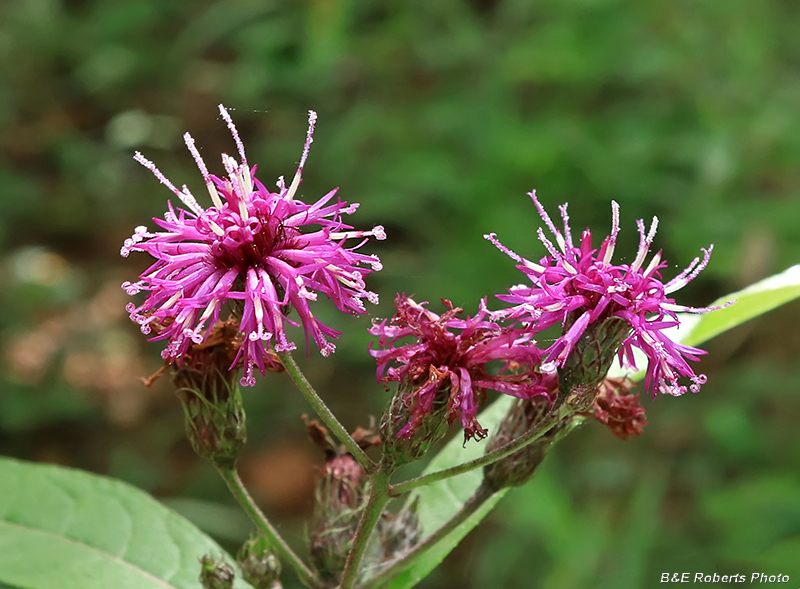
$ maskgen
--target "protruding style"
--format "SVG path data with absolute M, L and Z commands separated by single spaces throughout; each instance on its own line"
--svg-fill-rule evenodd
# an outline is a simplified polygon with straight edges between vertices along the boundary
M 296 196 L 317 118 L 312 110 L 309 114 L 309 128 L 300 165 L 289 188 L 280 178 L 277 192 L 271 192 L 255 177 L 256 167 L 249 167 L 241 139 L 227 110 L 220 104 L 220 112 L 232 134 L 241 163 L 226 154 L 221 155 L 226 177 L 210 174 L 190 134 L 184 139 L 203 177 L 213 205 L 205 210 L 186 186 L 179 190 L 148 160 L 138 153 L 134 156 L 176 195 L 186 209 L 169 206 L 163 218 L 153 219 L 163 231 L 150 233 L 145 227 L 137 227 L 133 236 L 125 242 L 121 252 L 124 257 L 133 251 L 146 252 L 157 260 L 135 283 L 127 282 L 122 285 L 131 296 L 143 290 L 149 293 L 143 304 L 130 303 L 127 309 L 144 334 L 156 333 L 152 339 L 169 341 L 162 357 L 179 362 L 192 343 L 201 343 L 218 320 L 227 302 L 238 312 L 243 341 L 235 362 L 241 361 L 244 368 L 243 385 L 254 385 L 254 367 L 264 373 L 271 363 L 268 350 L 289 351 L 297 346 L 287 337 L 286 324 L 299 325 L 289 317 L 293 308 L 304 330 L 307 345 L 312 338 L 323 355 L 328 355 L 336 348 L 330 340 L 341 335 L 315 317 L 309 304 L 321 293 L 330 299 L 339 310 L 354 314 L 367 313 L 362 299 L 377 303 L 377 295 L 365 289 L 364 276 L 382 268 L 377 256 L 356 253 L 369 237 L 386 238 L 382 226 L 361 232 L 343 222 L 341 216 L 353 213 L 358 205 L 335 200 L 336 188 L 309 206 Z M 345 247 L 348 239 L 359 239 L 355 246 Z
M 655 236 L 657 221 L 655 217 L 648 231 L 641 219 L 637 223 L 640 235 L 639 247 L 632 264 L 611 264 L 619 228 L 619 206 L 612 201 L 612 231 L 603 241 L 599 249 L 593 249 L 591 231 L 586 228 L 577 247 L 573 242 L 565 204 L 560 208 L 563 224 L 563 234 L 555 225 L 532 191 L 530 195 L 545 224 L 556 240 L 553 244 L 540 227 L 537 234 L 549 254 L 536 263 L 521 257 L 501 245 L 494 234 L 484 236 L 518 263 L 517 267 L 530 279 L 531 284 L 511 287 L 508 294 L 498 295 L 499 299 L 513 306 L 493 313 L 493 319 L 518 321 L 534 334 L 559 323 L 565 332 L 545 352 L 545 361 L 553 362 L 561 369 L 567 367 L 578 380 L 568 384 L 596 386 L 604 378 L 615 349 L 623 364 L 635 368 L 634 348 L 641 350 L 648 359 L 645 388 L 654 395 L 659 392 L 680 396 L 688 390 L 696 393 L 706 380 L 705 375 L 695 373 L 686 360 L 696 361 L 706 351 L 674 342 L 663 330 L 679 326 L 677 312 L 704 313 L 721 307 L 696 308 L 676 304 L 668 295 L 691 281 L 708 263 L 713 246 L 703 250 L 703 259 L 696 258 L 687 269 L 669 282 L 662 282 L 660 270 L 667 267 L 658 251 L 647 266 L 643 266 Z M 582 343 L 588 336 L 596 350 L 591 355 L 595 366 L 585 366 L 587 348 Z M 615 341 L 596 341 L 602 332 Z M 690 381 L 688 387 L 678 381 L 683 377 Z

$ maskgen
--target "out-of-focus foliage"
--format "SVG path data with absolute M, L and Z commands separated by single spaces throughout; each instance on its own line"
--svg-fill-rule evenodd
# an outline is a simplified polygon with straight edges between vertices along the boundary
M 24 458 L 64 463 L 124 478 L 162 497 L 228 502 L 224 488 L 183 440 L 182 415 L 165 379 L 149 390 L 137 380 L 159 368 L 158 345 L 148 344 L 126 317 L 121 284 L 148 266 L 143 256 L 120 259 L 119 247 L 135 226 L 164 211 L 168 192 L 130 157 L 139 149 L 175 182 L 202 192 L 202 180 L 180 138 L 189 129 L 213 171 L 221 171 L 218 153 L 235 149 L 214 105 L 231 106 L 250 156 L 264 182 L 293 174 L 302 147 L 307 108 L 319 111 L 320 120 L 301 192 L 317 197 L 337 185 L 343 199 L 363 203 L 353 220 L 358 226 L 385 225 L 390 238 L 377 247 L 386 268 L 370 282 L 384 297 L 374 315 L 388 316 L 396 290 L 433 302 L 444 296 L 473 313 L 480 297 L 502 291 L 523 278 L 481 235 L 495 230 L 511 248 L 535 260 L 537 216 L 525 193 L 535 187 L 547 208 L 569 200 L 573 224 L 608 228 L 611 198 L 622 205 L 621 257 L 636 250 L 635 218 L 660 216 L 658 243 L 671 263 L 683 267 L 708 243 L 716 244 L 710 267 L 682 295 L 681 302 L 701 305 L 800 260 L 800 174 L 800 5 L 784 0 L 467 0 L 358 2 L 342 0 L 6 0 L 0 3 L 0 329 L 0 452 Z M 585 427 L 566 439 L 529 486 L 509 493 L 496 519 L 474 532 L 427 583 L 431 587 L 650 587 L 666 571 L 744 572 L 769 566 L 798 576 L 800 465 L 797 304 L 712 342 L 702 368 L 710 380 L 700 394 L 649 403 L 649 427 L 640 439 L 622 443 L 598 427 Z M 251 444 L 242 462 L 243 473 L 266 509 L 299 541 L 310 502 L 315 453 L 303 437 L 299 414 L 308 410 L 285 378 L 274 375 L 246 394 Z M 308 374 L 350 427 L 365 422 L 364 407 L 378 414 L 387 395 L 371 381 L 373 369 L 366 354 L 368 318 L 338 318 L 320 301 L 318 313 L 344 332 L 334 358 L 305 361 Z

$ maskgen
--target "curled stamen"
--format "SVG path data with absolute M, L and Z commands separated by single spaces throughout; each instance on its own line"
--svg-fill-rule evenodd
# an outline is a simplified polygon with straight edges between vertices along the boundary
M 490 233 L 488 234 L 484 234 L 484 238 L 492 243 L 496 247 L 501 251 L 510 257 L 514 260 L 519 263 L 523 263 L 523 258 L 508 248 L 501 244 L 497 238 L 496 233 Z
M 706 312 L 713 309 L 678 306 L 667 295 L 693 279 L 708 263 L 711 250 L 704 250 L 703 261 L 695 260 L 686 270 L 666 284 L 661 281 L 660 270 L 666 266 L 660 251 L 653 256 L 646 268 L 642 269 L 655 237 L 658 225 L 656 216 L 648 230 L 642 220 L 638 220 L 639 246 L 632 264 L 613 265 L 612 259 L 620 227 L 618 203 L 612 202 L 612 229 L 598 250 L 591 249 L 591 231 L 584 231 L 579 248 L 575 248 L 571 237 L 566 206 L 559 207 L 564 224 L 566 252 L 547 238 L 543 227 L 537 228 L 537 235 L 548 253 L 538 264 L 524 263 L 517 266 L 530 280 L 531 284 L 512 287 L 497 297 L 512 307 L 492 313 L 493 319 L 519 322 L 533 335 L 555 325 L 561 325 L 565 332 L 548 350 L 548 356 L 559 368 L 570 364 L 570 379 L 584 379 L 570 383 L 593 386 L 605 375 L 610 359 L 576 370 L 595 355 L 585 356 L 582 341 L 586 338 L 600 338 L 597 344 L 607 355 L 617 353 L 624 366 L 635 366 L 633 348 L 639 348 L 648 358 L 646 388 L 655 394 L 659 391 L 678 394 L 699 388 L 703 380 L 695 375 L 687 361 L 697 361 L 704 351 L 675 343 L 663 331 L 679 324 L 678 312 Z M 534 193 L 529 193 L 547 229 L 561 242 L 551 220 Z M 486 237 L 504 252 L 494 234 Z M 688 388 L 677 381 L 685 377 L 693 384 Z M 512 252 L 510 256 L 518 262 L 524 259 Z
M 567 211 L 567 204 L 559 206 L 564 226 L 564 240 L 566 245 L 569 245 L 570 249 L 574 248 L 572 239 L 571 232 L 568 222 L 569 218 Z M 565 253 L 567 253 L 565 248 Z
M 222 104 L 218 105 L 220 114 L 225 121 L 232 135 L 243 166 L 246 168 L 248 167 L 247 160 L 243 144 L 241 140 L 236 127 L 232 120 L 228 111 Z
M 614 254 L 616 241 L 620 228 L 620 219 L 619 206 L 616 201 L 611 201 L 612 211 L 612 227 L 611 232 L 607 238 L 605 239 L 601 248 L 601 259 L 604 264 L 609 264 Z
M 212 179 L 207 169 L 206 165 L 199 152 L 191 135 L 188 132 L 184 134 L 184 140 L 198 167 L 201 172 L 214 205 L 218 209 L 222 209 L 223 205 Z
M 565 251 L 565 245 L 564 238 L 556 228 L 553 222 L 548 214 L 537 198 L 534 190 L 528 194 L 533 201 L 541 217 L 550 231 L 555 237 L 558 244 L 562 251 Z
M 377 303 L 377 295 L 366 290 L 364 276 L 382 267 L 377 257 L 356 252 L 371 237 L 386 238 L 382 225 L 369 230 L 357 230 L 342 222 L 342 215 L 355 213 L 358 204 L 332 200 L 337 193 L 335 189 L 309 205 L 295 196 L 313 137 L 316 115 L 311 111 L 304 150 L 292 188 L 287 189 L 282 178 L 278 183 L 279 192 L 272 192 L 254 178 L 255 168 L 248 165 L 242 141 L 228 111 L 221 106 L 219 111 L 234 138 L 241 163 L 223 153 L 222 162 L 227 175 L 221 178 L 210 174 L 193 138 L 188 133 L 183 137 L 209 191 L 213 205 L 204 210 L 186 185 L 180 191 L 148 160 L 138 152 L 135 159 L 150 170 L 182 202 L 182 207 L 169 206 L 162 219 L 155 219 L 162 231 L 150 233 L 141 225 L 120 249 L 123 256 L 135 251 L 149 254 L 156 260 L 137 282 L 125 282 L 122 286 L 129 294 L 148 293 L 143 305 L 128 305 L 129 314 L 144 332 L 155 331 L 154 338 L 168 341 L 162 356 L 170 362 L 180 361 L 194 343 L 202 342 L 227 302 L 240 309 L 239 324 L 241 344 L 231 370 L 243 365 L 245 372 L 242 382 L 252 385 L 254 368 L 264 372 L 273 362 L 268 353 L 295 349 L 295 344 L 287 339 L 286 327 L 293 324 L 304 328 L 307 343 L 313 341 L 324 355 L 335 349 L 325 338 L 336 338 L 341 334 L 318 320 L 311 307 L 322 293 L 340 310 L 351 314 L 365 313 L 364 299 Z M 296 313 L 299 319 L 293 322 L 290 313 Z
M 286 200 L 292 200 L 300 184 L 303 168 L 307 159 L 311 144 L 313 141 L 313 135 L 318 113 L 310 110 L 309 112 L 307 136 L 300 162 L 299 166 L 287 193 Z
M 658 217 L 654 217 L 649 231 L 645 236 L 645 228 L 643 220 L 637 220 L 637 224 L 640 234 L 640 243 L 636 258 L 631 265 L 631 269 L 635 271 L 640 269 L 648 252 L 652 244 L 658 224 Z
M 696 257 L 689 266 L 679 275 L 665 285 L 665 293 L 671 293 L 681 288 L 693 280 L 707 265 L 713 251 L 714 245 L 712 244 L 707 248 L 700 248 L 704 255 L 701 263 Z

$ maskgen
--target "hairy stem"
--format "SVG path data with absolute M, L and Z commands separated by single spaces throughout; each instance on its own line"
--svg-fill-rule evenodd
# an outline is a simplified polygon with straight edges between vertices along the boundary
M 344 569 L 339 589 L 352 589 L 357 579 L 362 559 L 375 526 L 389 500 L 389 475 L 384 472 L 378 472 L 370 478 L 370 495 L 354 537 L 353 544 Z
M 383 571 L 359 587 L 359 589 L 374 589 L 384 586 L 410 567 L 430 549 L 464 522 L 493 495 L 493 491 L 482 484 L 456 514 L 422 542 Z
M 300 579 L 302 583 L 308 587 L 319 587 L 319 581 L 316 576 L 295 553 L 283 539 L 256 504 L 248 492 L 235 469 L 222 468 L 218 466 L 218 471 L 236 500 L 252 521 L 260 533 L 267 538 L 270 548 L 285 562 L 289 563 Z
M 413 489 L 468 472 L 495 462 L 523 448 L 543 436 L 562 419 L 573 412 L 565 403 L 553 414 L 549 416 L 537 427 L 533 428 L 518 438 L 499 448 L 478 458 L 459 465 L 393 485 L 389 489 L 390 496 L 395 497 Z
M 333 434 L 366 472 L 372 472 L 376 466 L 358 445 L 315 391 L 300 369 L 290 352 L 277 352 L 278 356 L 292 379 L 318 415 Z

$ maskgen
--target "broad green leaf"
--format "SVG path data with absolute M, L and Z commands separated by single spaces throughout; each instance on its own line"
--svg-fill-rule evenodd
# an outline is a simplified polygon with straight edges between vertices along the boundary
M 723 309 L 700 315 L 692 328 L 683 333 L 680 342 L 692 346 L 700 344 L 759 315 L 800 297 L 800 265 L 795 265 L 782 272 L 755 283 L 742 290 L 718 299 L 710 306 L 716 306 L 735 300 L 735 304 Z
M 239 508 L 232 505 L 223 504 L 216 502 L 186 497 L 173 497 L 161 501 L 165 506 L 188 520 L 195 525 L 202 531 L 224 541 L 236 544 L 241 544 L 246 540 L 253 530 L 253 524 L 244 512 Z
M 423 537 L 429 536 L 456 514 L 477 489 L 483 478 L 482 469 L 478 469 L 411 491 L 408 498 L 409 504 L 418 498 L 418 512 L 420 524 L 423 528 Z M 413 587 L 429 574 L 491 510 L 508 490 L 497 492 L 463 523 L 428 551 L 389 585 L 390 589 L 404 589 Z M 486 440 L 480 442 L 470 441 L 464 448 L 462 436 L 456 435 L 437 455 L 425 469 L 426 474 L 454 466 L 482 456 L 485 452 Z M 480 424 L 493 432 L 514 401 L 509 397 L 503 396 L 481 413 Z
M 200 589 L 198 559 L 205 554 L 231 561 L 220 547 L 188 521 L 168 509 L 145 493 L 123 482 L 64 467 L 28 463 L 0 457 L 0 582 L 29 589 Z M 237 579 L 236 587 L 243 589 L 251 586 Z
M 702 314 L 679 313 L 680 327 L 666 330 L 672 340 L 690 346 L 697 346 L 724 332 L 790 301 L 800 298 L 800 265 L 795 265 L 782 272 L 755 283 L 742 290 L 722 297 L 712 303 L 711 307 L 735 301 L 731 306 Z M 625 376 L 638 381 L 644 377 L 645 371 L 641 370 L 635 373 L 629 368 L 622 368 L 617 359 L 609 372 L 609 376 Z M 640 350 L 634 348 L 634 356 L 637 366 L 646 366 L 648 360 Z

